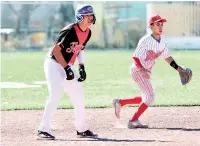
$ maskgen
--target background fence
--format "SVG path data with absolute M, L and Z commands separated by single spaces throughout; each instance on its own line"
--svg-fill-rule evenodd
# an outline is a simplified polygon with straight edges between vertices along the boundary
M 28 48 L 41 49 L 50 47 L 54 43 L 57 34 L 61 28 L 70 23 L 74 22 L 74 8 L 81 3 L 89 3 L 94 7 L 97 19 L 97 23 L 90 28 L 93 30 L 92 37 L 87 47 L 89 48 L 114 49 L 120 48 L 129 49 L 135 48 L 139 39 L 146 33 L 149 33 L 147 21 L 151 15 L 158 14 L 167 19 L 168 21 L 164 26 L 164 33 L 167 37 L 170 49 L 200 49 L 200 2 L 146 2 L 1 2 L 1 49 L 15 49 Z

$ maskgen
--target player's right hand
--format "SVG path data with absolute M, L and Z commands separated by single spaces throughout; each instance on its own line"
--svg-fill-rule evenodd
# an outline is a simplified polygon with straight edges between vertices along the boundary
M 69 80 L 73 80 L 74 78 L 74 74 L 70 67 L 71 66 L 68 66 L 64 68 L 64 69 L 66 73 L 67 78 L 65 79 Z
M 149 79 L 150 77 L 151 72 L 148 70 L 144 68 L 140 69 L 140 74 L 141 74 L 143 78 Z

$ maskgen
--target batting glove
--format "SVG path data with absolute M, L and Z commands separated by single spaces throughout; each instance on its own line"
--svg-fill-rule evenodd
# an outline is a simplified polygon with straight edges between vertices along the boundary
M 74 78 L 74 74 L 70 67 L 71 66 L 68 66 L 64 68 L 65 72 L 66 72 L 66 76 L 67 76 L 66 80 L 73 80 Z
M 80 65 L 79 67 L 79 71 L 80 77 L 78 79 L 79 82 L 81 82 L 85 80 L 86 78 L 86 74 L 84 65 Z

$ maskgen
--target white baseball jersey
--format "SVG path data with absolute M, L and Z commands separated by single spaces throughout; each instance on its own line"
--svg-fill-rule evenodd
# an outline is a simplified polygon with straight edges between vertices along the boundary
M 168 49 L 166 44 L 167 42 L 165 37 L 161 35 L 160 41 L 157 40 L 150 34 L 144 36 L 139 40 L 138 45 L 133 55 L 133 57 L 138 57 L 142 65 L 145 69 L 151 70 L 153 66 L 155 63 L 155 59 L 159 57 L 167 58 L 171 56 L 168 53 Z

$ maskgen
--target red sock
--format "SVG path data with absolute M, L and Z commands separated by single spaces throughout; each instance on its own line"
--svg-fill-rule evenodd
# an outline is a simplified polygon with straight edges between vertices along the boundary
M 148 107 L 145 103 L 143 103 L 139 106 L 138 110 L 134 115 L 131 120 L 132 121 L 138 120 L 138 119 Z
M 142 100 L 141 96 L 137 96 L 134 98 L 124 99 L 120 99 L 120 100 L 119 102 L 121 106 L 123 106 L 127 104 L 139 104 L 143 101 Z

